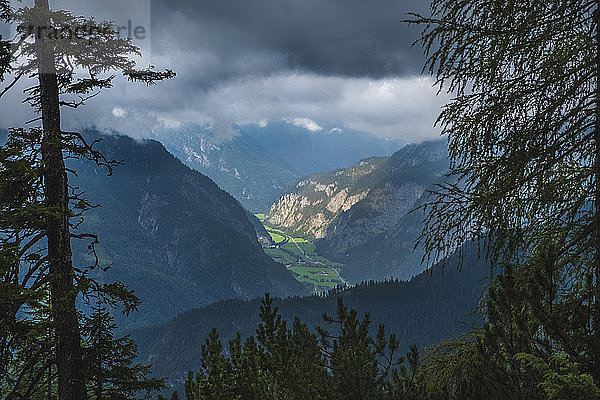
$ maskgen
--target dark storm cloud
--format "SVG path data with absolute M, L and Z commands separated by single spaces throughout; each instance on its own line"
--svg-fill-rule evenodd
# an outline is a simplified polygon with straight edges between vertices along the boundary
M 93 15 L 99 19 L 116 21 L 121 26 L 129 22 L 147 28 L 148 38 L 138 44 L 146 54 L 138 66 L 154 65 L 158 68 L 171 68 L 177 72 L 177 78 L 148 88 L 127 82 L 121 77 L 116 78 L 114 88 L 93 99 L 87 107 L 63 112 L 63 123 L 69 130 L 88 125 L 117 130 L 138 137 L 155 130 L 170 132 L 183 125 L 209 125 L 226 137 L 233 135 L 232 125 L 284 120 L 310 127 L 342 126 L 411 142 L 435 138 L 440 133 L 432 125 L 446 97 L 437 95 L 431 78 L 419 76 L 423 61 L 422 50 L 410 45 L 419 35 L 418 29 L 402 22 L 408 11 L 427 12 L 428 1 L 404 0 L 110 0 L 101 1 L 50 0 L 52 8 L 70 10 L 79 15 Z M 22 93 L 16 91 L 3 100 L 0 109 L 0 126 L 18 126 L 33 117 L 29 108 L 20 103 Z
M 410 46 L 418 36 L 418 31 L 402 21 L 409 11 L 425 11 L 428 2 L 413 0 L 272 0 L 205 0 L 201 1 L 179 0 L 154 0 L 152 4 L 153 26 L 153 39 L 158 45 L 158 52 L 168 52 L 171 45 L 190 51 L 208 52 L 219 59 L 223 68 L 214 71 L 216 76 L 225 77 L 236 70 L 252 54 L 263 54 L 272 59 L 271 68 L 286 68 L 313 72 L 318 74 L 376 78 L 391 76 L 419 74 L 423 63 L 422 50 Z

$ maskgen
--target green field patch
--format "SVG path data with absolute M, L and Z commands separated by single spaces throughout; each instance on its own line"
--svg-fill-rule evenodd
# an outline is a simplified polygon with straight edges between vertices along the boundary
M 304 252 L 300 249 L 295 244 L 291 242 L 288 242 L 280 246 L 281 248 L 282 249 L 288 252 L 292 253 L 299 259 L 300 259 L 304 260 L 305 258 Z
M 304 238 L 298 238 L 294 237 L 293 239 L 292 237 L 292 240 L 299 244 L 304 243 L 310 243 L 309 241 Z
M 309 267 L 301 266 L 291 266 L 287 269 L 293 273 L 296 279 L 300 282 L 304 282 L 312 285 L 315 293 L 320 293 L 325 292 L 342 284 L 342 283 L 334 272 L 326 267 L 321 267 L 313 266 Z
M 344 264 L 334 262 L 324 257 L 320 256 L 317 252 L 315 244 L 305 238 L 299 237 L 291 237 L 283 230 L 271 227 L 265 223 L 266 214 L 254 214 L 260 219 L 273 240 L 277 247 L 265 249 L 265 253 L 278 263 L 286 265 L 297 281 L 312 285 L 314 293 L 322 293 L 345 283 L 340 276 L 343 270 Z
M 265 253 L 275 260 L 277 262 L 279 262 L 283 264 L 288 264 L 295 263 L 297 260 L 289 255 L 283 251 L 279 249 L 271 248 L 266 248 L 268 249 L 264 249 Z
M 319 262 L 335 268 L 339 270 L 343 269 L 345 265 L 344 264 L 332 261 L 324 257 L 316 255 L 310 257 L 316 262 Z
M 264 222 L 266 219 L 266 215 L 264 214 L 253 214 L 262 222 Z
M 292 266 L 287 269 L 295 274 L 306 279 L 310 279 L 314 282 L 320 283 L 329 282 L 334 282 L 341 283 L 336 273 L 330 269 L 326 267 L 310 266 L 305 267 L 303 266 Z
M 273 241 L 277 244 L 284 242 L 286 240 L 285 236 L 282 235 L 278 233 L 268 231 Z
M 317 256 L 316 249 L 316 245 L 312 243 L 306 241 L 302 242 L 295 241 L 298 245 L 307 255 L 312 256 Z

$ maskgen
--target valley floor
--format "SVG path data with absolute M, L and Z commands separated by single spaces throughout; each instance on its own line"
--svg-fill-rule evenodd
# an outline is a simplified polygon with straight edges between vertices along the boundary
M 273 240 L 274 245 L 263 250 L 275 261 L 284 265 L 291 272 L 298 281 L 312 286 L 314 294 L 319 294 L 324 293 L 338 286 L 346 286 L 349 284 L 342 276 L 344 265 L 330 260 L 317 254 L 316 245 L 305 238 L 299 237 L 292 237 L 282 230 L 272 227 L 266 224 L 265 214 L 256 214 L 256 216 L 263 224 Z

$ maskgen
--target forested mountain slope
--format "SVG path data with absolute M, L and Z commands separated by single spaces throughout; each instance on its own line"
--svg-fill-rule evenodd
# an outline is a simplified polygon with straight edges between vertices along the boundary
M 102 207 L 91 210 L 80 230 L 98 233 L 101 242 L 97 247 L 102 265 L 112 265 L 108 273 L 98 275 L 107 281 L 121 280 L 143 300 L 140 311 L 122 320 L 121 326 L 153 324 L 167 320 L 179 312 L 228 298 L 250 299 L 269 291 L 281 296 L 304 294 L 304 289 L 283 266 L 275 263 L 264 253 L 257 239 L 255 230 L 239 203 L 207 177 L 187 167 L 166 151 L 160 143 L 152 140 L 136 141 L 126 136 L 104 136 L 98 148 L 110 158 L 123 161 L 123 165 L 116 168 L 113 176 L 106 176 L 104 169 L 85 163 L 78 162 L 71 165 L 79 174 L 71 182 L 87 192 L 87 198 L 93 203 L 99 203 Z M 80 263 L 92 261 L 84 242 L 75 244 L 75 259 Z
M 397 334 L 402 352 L 406 352 L 412 343 L 420 347 L 433 344 L 468 331 L 469 326 L 462 322 L 477 323 L 479 317 L 473 314 L 490 274 L 490 265 L 476 258 L 477 250 L 472 248 L 466 255 L 462 270 L 458 270 L 456 256 L 446 261 L 443 268 L 439 266 L 421 274 L 409 281 L 393 281 L 363 284 L 325 297 L 315 296 L 300 298 L 276 299 L 275 304 L 290 325 L 297 316 L 312 329 L 318 326 L 327 326 L 322 319 L 322 313 L 335 314 L 337 295 L 342 296 L 346 305 L 359 311 L 360 315 L 368 311 L 373 319 L 372 328 L 376 330 L 379 323 L 385 323 L 386 332 Z M 217 328 L 225 344 L 239 332 L 245 337 L 255 334 L 258 318 L 260 298 L 249 301 L 228 300 L 183 313 L 164 325 L 136 330 L 133 335 L 140 346 L 140 357 L 146 362 L 153 363 L 155 376 L 169 376 L 172 384 L 185 378 L 188 370 L 198 370 L 201 347 L 213 327 Z

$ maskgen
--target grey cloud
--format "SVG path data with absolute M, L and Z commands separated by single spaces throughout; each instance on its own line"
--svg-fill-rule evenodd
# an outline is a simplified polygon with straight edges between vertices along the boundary
M 373 133 L 385 137 L 400 138 L 407 142 L 417 142 L 438 137 L 440 131 L 432 126 L 441 105 L 448 98 L 436 96 L 437 90 L 432 86 L 433 80 L 429 78 L 415 77 L 375 79 L 343 77 L 329 77 L 312 74 L 285 73 L 273 76 L 227 82 L 209 90 L 190 96 L 185 104 L 174 103 L 167 107 L 160 107 L 161 102 L 169 103 L 170 99 L 162 96 L 159 88 L 125 90 L 117 103 L 99 103 L 75 113 L 68 113 L 65 122 L 77 126 L 91 120 L 100 128 L 114 128 L 134 136 L 148 136 L 160 132 L 167 135 L 171 128 L 194 124 L 211 126 L 225 138 L 234 134 L 231 128 L 233 124 L 257 124 L 263 121 L 312 121 L 325 127 L 340 126 Z M 145 100 L 153 97 L 154 101 Z
M 385 136 L 402 138 L 410 142 L 436 137 L 439 133 L 431 127 L 444 98 L 436 97 L 431 82 L 418 77 L 423 61 L 420 49 L 411 47 L 411 43 L 418 35 L 417 31 L 401 22 L 408 10 L 423 11 L 427 2 L 412 0 L 255 0 L 251 1 L 233 0 L 153 0 L 151 6 L 143 6 L 140 0 L 112 0 L 108 2 L 80 2 L 73 0 L 55 0 L 50 3 L 83 14 L 93 13 L 104 19 L 123 12 L 127 3 L 133 1 L 141 14 L 151 9 L 152 56 L 142 62 L 175 69 L 176 79 L 148 88 L 133 85 L 120 79 L 115 82 L 115 87 L 95 99 L 86 108 L 65 111 L 64 123 L 69 130 L 88 125 L 117 129 L 134 136 L 144 136 L 149 130 L 174 127 L 180 124 L 211 124 L 227 136 L 232 124 L 256 123 L 264 119 L 273 120 L 307 118 L 322 124 L 343 125 Z M 0 111 L 0 126 L 19 126 L 28 113 L 14 96 L 2 100 Z
M 411 47 L 411 42 L 418 38 L 418 30 L 402 22 L 408 11 L 424 11 L 427 2 L 412 0 L 301 0 L 206 0 L 202 1 L 176 0 L 170 1 L 156 0 L 152 3 L 153 27 L 153 38 L 158 46 L 158 51 L 168 52 L 171 45 L 189 50 L 212 53 L 221 60 L 224 67 L 241 62 L 248 53 L 268 53 L 278 60 L 283 62 L 286 68 L 302 70 L 328 75 L 379 77 L 401 75 L 410 75 L 420 72 L 423 61 L 421 49 Z

